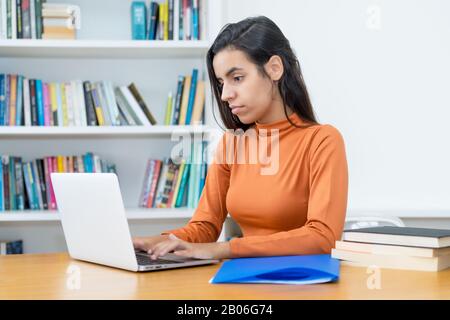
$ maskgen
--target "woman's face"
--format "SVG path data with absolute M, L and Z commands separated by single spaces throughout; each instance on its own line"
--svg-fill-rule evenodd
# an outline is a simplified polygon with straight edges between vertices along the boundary
M 243 124 L 250 124 L 266 118 L 271 111 L 271 107 L 273 100 L 273 89 L 277 86 L 273 86 L 271 79 L 262 76 L 255 64 L 248 60 L 247 56 L 242 51 L 234 49 L 225 49 L 216 54 L 213 61 L 213 66 L 216 77 L 222 86 L 222 94 L 221 99 L 227 103 L 232 113 L 236 115 Z

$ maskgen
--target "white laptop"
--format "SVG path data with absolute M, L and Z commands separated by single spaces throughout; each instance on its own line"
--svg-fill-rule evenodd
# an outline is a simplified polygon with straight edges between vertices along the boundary
M 170 253 L 156 260 L 152 260 L 146 252 L 138 252 L 134 249 L 131 237 L 117 177 L 115 173 L 51 173 L 51 178 L 69 254 L 72 258 L 137 272 L 202 265 L 220 262 L 217 260 L 205 260 L 180 257 Z

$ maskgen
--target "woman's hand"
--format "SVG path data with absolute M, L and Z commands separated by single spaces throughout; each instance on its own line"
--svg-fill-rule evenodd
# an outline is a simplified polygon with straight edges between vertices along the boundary
M 152 259 L 156 259 L 161 256 L 173 251 L 175 255 L 186 257 L 201 259 L 224 259 L 230 257 L 230 248 L 228 242 L 206 243 L 189 243 L 178 238 L 174 235 L 170 234 L 167 240 L 156 243 L 147 251 L 151 256 Z
M 138 250 L 141 250 L 150 253 L 152 253 L 148 251 L 150 250 L 157 244 L 161 242 L 165 241 L 169 239 L 169 235 L 158 235 L 160 236 L 140 237 L 135 237 L 132 239 L 134 248 Z

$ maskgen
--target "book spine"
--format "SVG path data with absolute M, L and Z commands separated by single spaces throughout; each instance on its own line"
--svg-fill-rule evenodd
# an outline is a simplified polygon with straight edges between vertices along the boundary
M 161 175 L 162 161 L 158 160 L 155 160 L 155 168 L 154 173 L 152 178 L 152 182 L 148 199 L 147 203 L 147 207 L 149 208 L 153 208 L 154 206 L 156 190 Z
M 55 91 L 57 102 L 57 122 L 60 127 L 64 126 L 64 119 L 63 102 L 63 98 L 62 91 L 63 93 L 62 84 L 60 83 L 55 83 Z
M 173 106 L 172 101 L 173 101 L 172 92 L 170 91 L 168 95 L 166 109 L 165 119 L 164 124 L 167 125 L 171 125 L 172 113 Z
M 87 121 L 86 104 L 85 100 L 86 101 L 84 93 L 83 85 L 82 81 L 78 80 L 74 83 L 76 83 L 76 88 L 79 106 L 78 110 L 79 110 L 81 125 L 84 127 L 88 126 L 87 125 Z
M 10 95 L 9 93 L 10 100 L 8 118 L 8 122 L 9 126 L 14 126 L 15 124 L 16 107 L 17 93 L 17 75 L 11 75 L 10 80 Z
M 120 89 L 125 99 L 141 123 L 146 126 L 151 126 L 150 122 L 147 118 L 139 105 L 134 97 L 126 86 L 121 86 Z
M 23 107 L 23 87 L 24 77 L 18 74 L 17 79 L 17 89 L 16 108 L 16 114 L 15 125 L 20 126 L 22 125 Z
M 132 33 L 132 40 L 146 40 L 146 25 L 147 25 L 146 21 L 147 15 L 146 11 L 145 2 L 139 1 L 133 1 L 131 7 L 131 11 Z
M 114 89 L 113 85 L 111 81 L 106 81 L 105 84 L 105 90 L 108 98 L 111 111 L 112 119 L 112 124 L 116 126 L 120 126 L 119 114 L 119 110 L 117 104 L 117 102 L 115 98 Z
M 82 126 L 81 125 L 80 110 L 80 105 L 78 99 L 78 92 L 77 85 L 76 81 L 71 81 L 70 84 L 70 89 L 72 101 L 73 122 L 73 124 L 78 127 Z
M 30 0 L 22 0 L 22 9 L 21 7 L 22 13 L 22 19 L 23 37 L 25 39 L 31 39 L 31 29 L 30 10 Z
M 105 125 L 102 109 L 100 103 L 97 87 L 95 84 L 92 84 L 91 86 L 91 90 L 92 100 L 95 108 L 98 124 L 100 126 L 101 126 Z
M 48 83 L 43 83 L 43 93 L 44 111 L 44 125 L 46 126 L 50 126 L 50 101 Z
M 43 206 L 43 207 L 46 211 L 48 208 L 47 196 L 46 177 L 45 178 L 43 159 L 37 159 L 36 162 L 38 170 L 40 186 L 42 198 Z
M 24 202 L 24 190 L 23 183 L 22 164 L 22 160 L 20 157 L 16 157 L 18 158 L 15 158 L 15 166 L 16 186 L 16 206 L 18 210 L 24 210 L 25 205 Z
M 10 0 L 11 16 L 11 24 L 12 34 L 11 39 L 17 39 L 17 10 L 16 1 L 14 0 Z
M 28 173 L 27 168 L 27 163 L 22 163 L 22 173 L 24 178 L 25 190 L 27 194 L 28 204 L 29 208 L 32 209 L 31 198 L 32 200 L 32 194 L 30 182 Z
M 5 210 L 10 210 L 10 206 L 9 185 L 9 156 L 5 155 L 3 156 L 2 156 L 3 176 L 4 196 L 4 202 Z
M 87 122 L 89 126 L 97 126 L 97 121 L 95 109 L 92 96 L 91 89 L 91 83 L 88 81 L 84 81 L 83 84 L 84 93 L 86 109 L 87 118 Z
M 68 82 L 64 84 L 65 92 L 66 110 L 67 120 L 68 126 L 74 126 L 75 124 L 75 117 L 74 104 L 72 88 L 72 83 Z
M 172 208 L 175 208 L 176 204 L 176 200 L 177 200 L 180 189 L 181 182 L 183 174 L 185 170 L 185 162 L 183 159 L 181 163 L 179 166 L 179 170 L 177 174 L 177 177 L 174 191 L 170 204 Z
M 178 77 L 177 92 L 175 101 L 175 105 L 171 107 L 174 109 L 173 113 L 172 124 L 178 124 L 182 125 L 184 124 L 183 113 L 181 109 L 182 99 L 184 92 L 186 86 L 187 88 L 189 80 L 189 77 L 180 76 Z
M 0 211 L 5 211 L 4 200 L 4 190 L 3 173 L 3 166 L 1 156 L 0 157 Z
M 33 160 L 35 161 L 32 161 L 32 170 L 34 185 L 36 194 L 36 198 L 38 201 L 39 209 L 42 210 L 44 209 L 44 204 L 42 194 L 40 177 L 38 169 L 37 160 Z
M 205 98 L 205 82 L 203 81 L 198 81 L 197 86 L 195 97 L 193 112 L 192 113 L 191 124 L 202 124 L 203 122 L 202 117 L 204 108 Z
M 11 156 L 9 162 L 9 191 L 10 189 L 9 196 L 10 206 L 11 210 L 15 210 L 17 209 L 16 202 L 16 187 L 15 166 L 15 157 Z
M 3 126 L 4 124 L 4 118 L 6 106 L 6 96 L 5 92 L 6 90 L 5 81 L 7 78 L 8 77 L 4 74 L 0 74 L 0 126 Z
M 38 194 L 37 185 L 37 181 L 35 177 L 35 173 L 33 165 L 33 162 L 29 162 L 27 166 L 29 166 L 27 168 L 29 176 L 32 193 L 32 199 L 33 207 L 31 208 L 38 210 L 40 209 Z
M 198 28 L 199 24 L 199 15 L 198 0 L 193 0 L 193 7 L 192 11 L 193 15 L 193 40 L 199 40 L 199 32 Z
M 55 83 L 49 83 L 48 86 L 50 99 L 51 111 L 50 109 L 51 115 L 51 126 L 57 126 L 58 124 L 58 105 L 57 98 L 56 87 Z
M 184 194 L 186 191 L 186 185 L 189 178 L 190 169 L 192 164 L 186 163 L 184 169 L 179 192 L 176 200 L 175 207 L 181 207 Z
M 152 160 L 149 159 L 147 162 L 146 168 L 144 176 L 144 179 L 139 200 L 139 206 L 142 207 L 146 207 L 146 202 L 148 195 L 149 184 L 151 167 L 152 167 Z
M 135 84 L 131 83 L 128 87 L 129 90 L 135 99 L 138 103 L 145 115 L 152 125 L 156 125 L 157 124 L 156 120 L 150 111 L 147 105 L 138 90 Z
M 24 78 L 23 81 L 23 105 L 24 111 L 23 109 L 24 117 L 24 125 L 27 126 L 31 126 L 31 111 L 30 98 L 31 100 L 30 93 L 30 83 L 28 78 Z
M 198 69 L 194 69 L 192 75 L 190 91 L 189 96 L 187 113 L 186 114 L 186 123 L 184 124 L 188 125 L 191 124 L 192 112 L 195 98 L 197 82 L 198 73 Z
M 45 124 L 44 111 L 43 90 L 43 85 L 41 80 L 36 80 L 36 95 L 37 109 L 38 125 L 40 126 L 44 126 Z
M 17 29 L 17 39 L 22 39 L 23 37 L 22 17 L 22 8 L 21 10 L 22 4 L 22 0 L 16 0 L 16 15 L 17 19 L 16 23 Z
M 42 39 L 43 28 L 42 21 L 42 3 L 46 0 L 35 0 L 35 5 L 36 25 L 36 38 L 38 39 Z M 32 1 L 34 0 L 30 0 Z
M 174 40 L 174 0 L 168 0 L 168 40 Z
M 0 23 L 0 39 L 8 39 L 7 35 L 8 27 L 7 21 L 8 23 L 7 14 L 7 1 L 5 0 L 1 0 L 0 3 L 1 20 Z
M 48 164 L 49 175 L 48 182 L 49 180 L 50 199 L 50 207 L 53 211 L 54 210 L 57 208 L 56 202 L 56 198 L 54 192 L 53 185 L 51 179 L 51 174 L 52 172 L 56 172 L 56 169 L 54 165 L 53 158 L 51 157 L 47 157 L 46 160 Z
M 96 86 L 100 104 L 103 116 L 103 119 L 106 126 L 111 126 L 112 124 L 112 116 L 107 98 L 105 87 L 105 85 L 103 81 L 99 81 L 101 82 L 96 83 Z
M 174 163 L 174 171 L 171 183 L 170 190 L 167 201 L 167 206 L 168 208 L 172 208 L 173 199 L 175 195 L 177 182 L 180 172 L 180 165 Z

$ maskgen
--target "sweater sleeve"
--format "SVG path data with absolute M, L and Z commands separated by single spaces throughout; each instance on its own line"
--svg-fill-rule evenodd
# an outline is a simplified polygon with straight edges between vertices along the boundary
M 204 187 L 201 194 L 198 205 L 193 216 L 186 226 L 178 229 L 170 230 L 161 233 L 163 236 L 171 233 L 183 240 L 190 242 L 204 243 L 207 242 L 216 242 L 220 235 L 223 225 L 228 213 L 226 206 L 226 196 L 229 188 L 230 172 L 230 166 L 226 163 L 226 159 L 224 155 L 226 143 L 225 136 L 230 133 L 226 133 L 221 138 L 215 151 L 214 158 L 208 169 Z
M 242 257 L 317 254 L 330 253 L 335 244 L 335 241 L 340 239 L 343 229 L 346 212 L 348 188 L 348 172 L 344 141 L 339 131 L 330 125 L 326 125 L 319 129 L 313 138 L 309 155 L 310 169 L 309 185 L 310 191 L 308 202 L 307 220 L 304 226 L 296 229 L 260 236 L 251 236 L 232 239 L 230 243 L 232 257 Z

